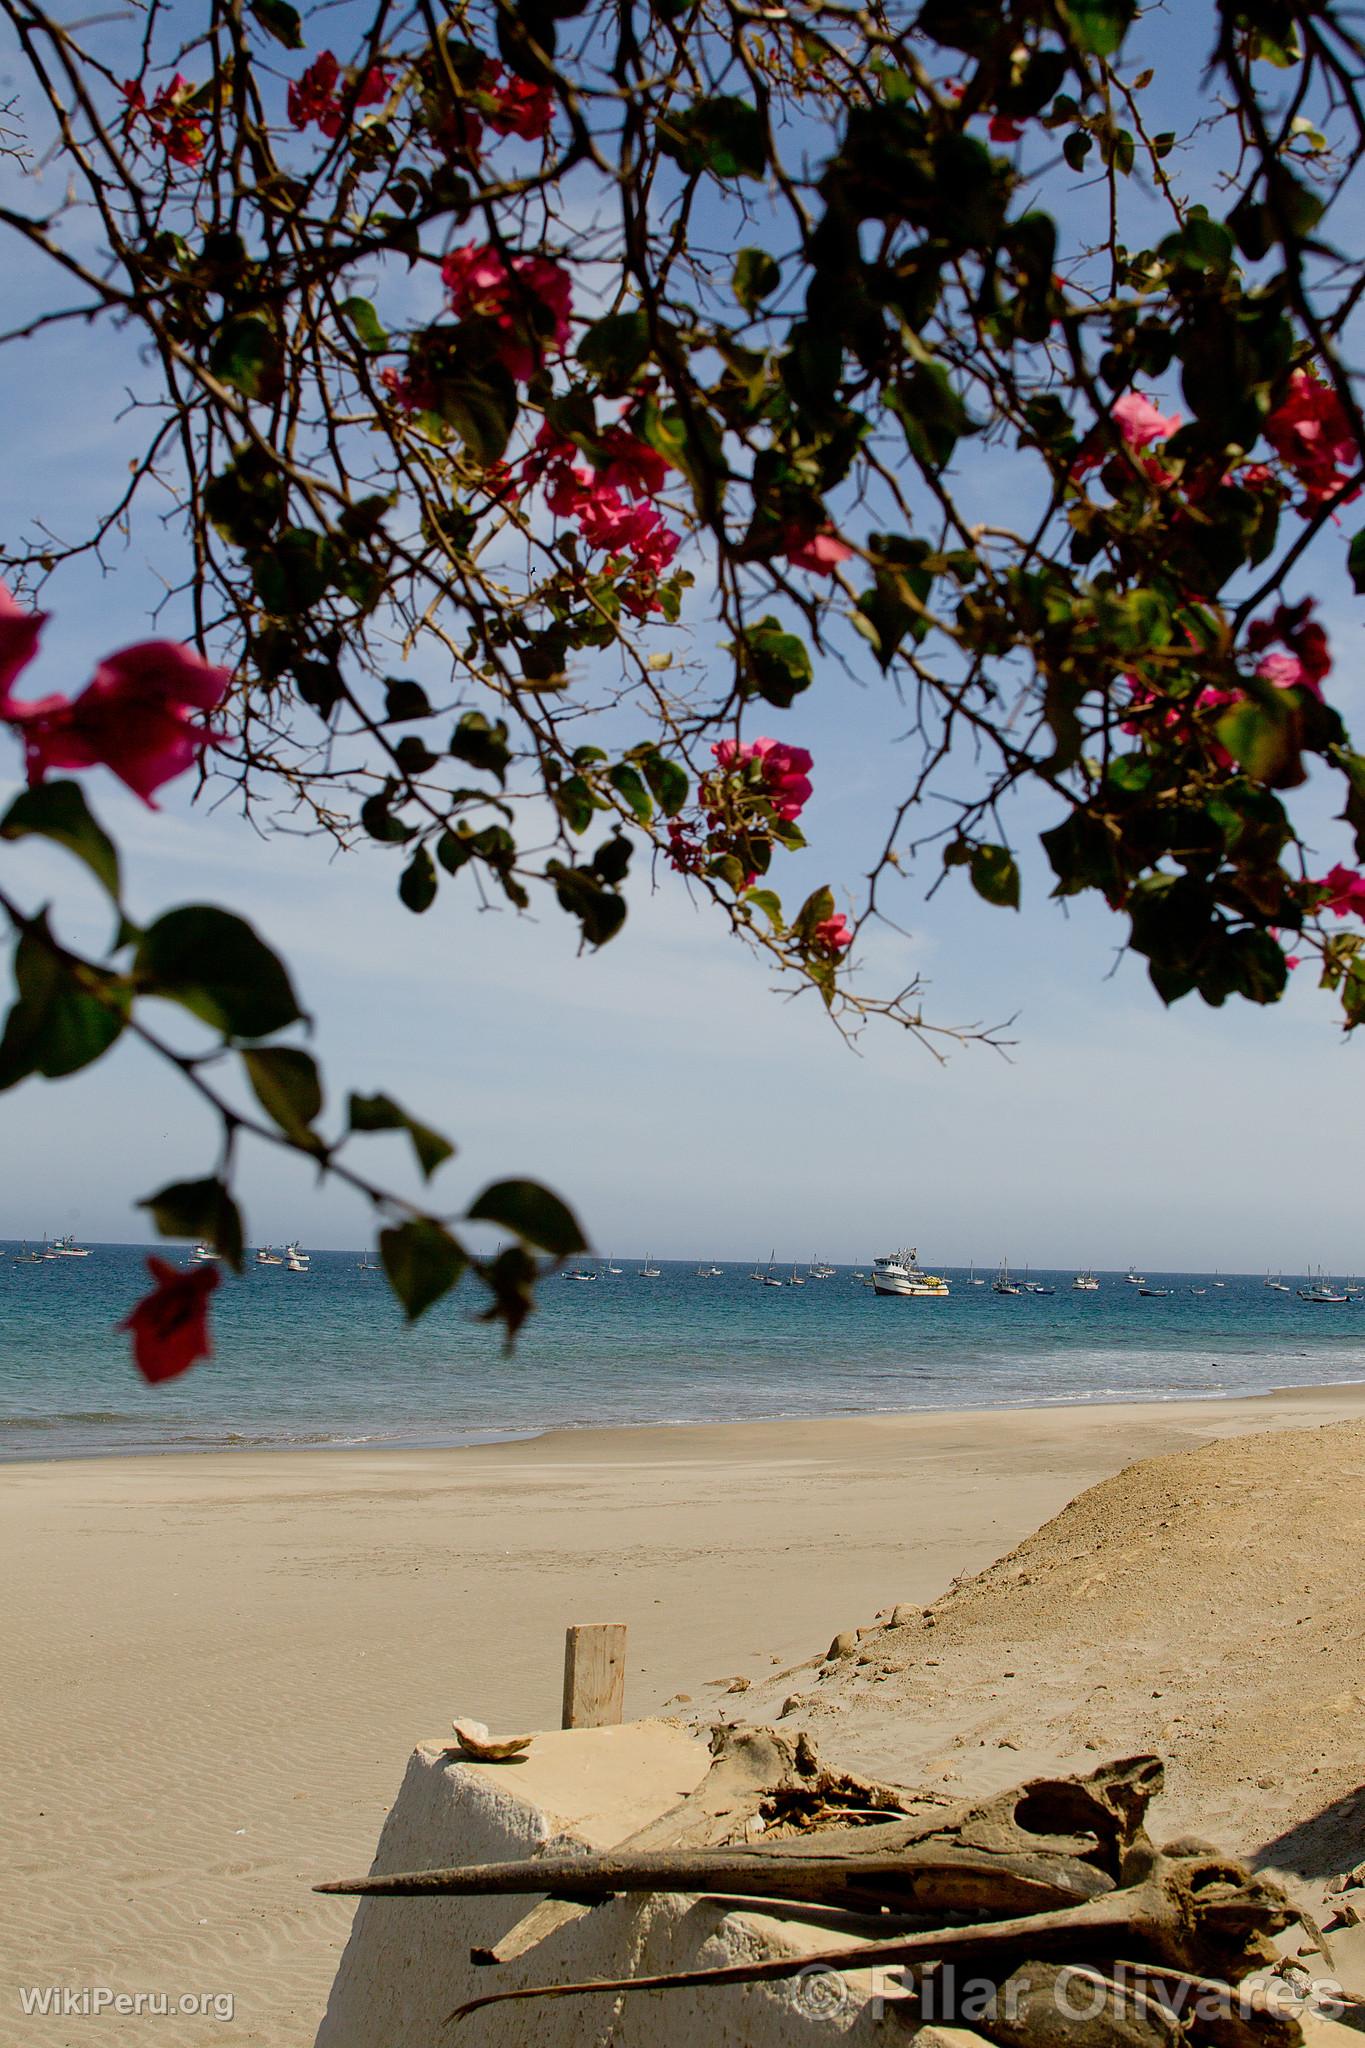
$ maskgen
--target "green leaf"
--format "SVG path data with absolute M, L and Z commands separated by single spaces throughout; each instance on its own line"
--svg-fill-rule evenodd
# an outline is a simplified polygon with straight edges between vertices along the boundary
M 384 1093 L 368 1096 L 351 1093 L 348 1105 L 348 1126 L 352 1133 L 399 1130 L 408 1133 L 424 1177 L 428 1180 L 436 1169 L 454 1154 L 455 1147 L 440 1134 L 412 1117 Z
M 242 1059 L 251 1086 L 259 1104 L 288 1137 L 313 1149 L 321 1143 L 310 1128 L 322 1109 L 323 1095 L 316 1061 L 306 1052 L 295 1048 L 271 1047 L 244 1049 Z
M 958 439 L 977 431 L 943 364 L 932 360 L 917 363 L 909 375 L 887 391 L 886 402 L 900 420 L 910 452 L 928 467 L 941 468 L 950 460 Z
M 302 1018 L 287 969 L 246 921 L 215 906 L 185 906 L 165 914 L 141 935 L 134 958 L 134 972 L 143 991 L 171 999 L 226 1035 L 244 1038 L 264 1037 Z
M 769 253 L 759 248 L 747 247 L 740 250 L 733 267 L 732 286 L 736 299 L 744 310 L 752 315 L 762 300 L 776 291 L 781 281 L 781 266 Z
M 826 921 L 834 915 L 834 901 L 832 890 L 825 884 L 809 895 L 791 922 L 791 932 L 803 941 L 808 940 L 815 926 Z
M 416 682 L 406 678 L 386 678 L 385 718 L 387 722 L 396 723 L 425 718 L 431 715 L 431 706 L 425 690 Z
M 467 1221 L 489 1223 L 512 1231 L 525 1242 L 560 1258 L 588 1249 L 578 1221 L 561 1200 L 541 1184 L 528 1180 L 510 1180 L 494 1183 L 484 1189 L 467 1212 Z
M 1136 13 L 1136 0 L 1065 0 L 1064 12 L 1070 23 L 1073 41 L 1083 51 L 1096 56 L 1111 57 L 1119 50 Z
M 361 296 L 352 296 L 341 302 L 339 310 L 347 318 L 367 352 L 373 354 L 384 353 L 389 347 L 389 338 L 372 303 Z
M 775 891 L 762 888 L 751 888 L 743 894 L 741 900 L 746 906 L 761 912 L 766 916 L 775 933 L 781 934 L 785 928 L 780 897 Z
M 169 1185 L 136 1205 L 150 1211 L 160 1236 L 190 1238 L 206 1242 L 240 1272 L 242 1267 L 243 1230 L 240 1214 L 222 1179 L 210 1178 Z
M 1300 726 L 1287 692 L 1269 691 L 1264 698 L 1250 698 L 1232 707 L 1216 724 L 1217 737 L 1250 776 L 1273 787 L 1293 787 L 1305 780 L 1300 751 Z
M 490 364 L 480 372 L 454 370 L 442 376 L 438 387 L 436 411 L 454 428 L 475 460 L 486 467 L 498 462 L 505 452 L 518 414 L 516 388 L 510 376 L 499 364 Z
M 506 771 L 511 759 L 508 728 L 503 721 L 491 721 L 481 712 L 469 712 L 462 717 L 456 727 L 449 743 L 450 754 L 475 768 L 494 775 L 500 783 L 504 781 Z
M 608 772 L 608 781 L 623 798 L 636 818 L 642 823 L 648 823 L 653 814 L 653 806 L 649 793 L 639 772 L 627 762 L 621 762 L 614 765 Z
M 300 16 L 297 10 L 285 0 L 249 0 L 249 11 L 253 19 L 276 41 L 288 49 L 297 50 L 303 47 Z
M 1348 556 L 1348 568 L 1354 591 L 1358 594 L 1365 594 L 1365 528 L 1351 540 Z
M 655 132 L 660 149 L 689 173 L 709 172 L 721 180 L 742 176 L 762 178 L 768 162 L 764 121 L 754 106 L 735 97 L 724 95 L 696 101 L 680 113 L 669 112 L 655 116 Z
M 419 846 L 403 872 L 399 884 L 399 897 L 408 910 L 416 914 L 424 913 L 435 900 L 438 887 L 434 863 L 426 847 Z
M 677 815 L 687 802 L 690 786 L 686 771 L 676 762 L 663 755 L 657 748 L 648 747 L 641 750 L 637 756 L 649 788 L 665 815 L 671 817 Z
M 972 849 L 969 864 L 970 879 L 978 894 L 988 902 L 1001 907 L 1020 908 L 1020 879 L 1016 863 L 1007 849 L 1001 846 L 986 843 L 975 845 Z
M 578 359 L 586 370 L 615 387 L 625 385 L 648 360 L 651 349 L 649 323 L 644 312 L 636 311 L 607 315 L 588 328 L 577 346 Z
M 290 528 L 257 554 L 252 564 L 253 587 L 266 610 L 280 617 L 295 617 L 310 610 L 324 595 L 330 584 L 335 563 L 335 550 L 327 536 L 309 528 Z
M 282 376 L 282 357 L 279 339 L 269 322 L 255 314 L 226 321 L 217 333 L 209 353 L 209 368 L 218 379 L 234 388 L 249 401 L 269 402 L 280 392 Z
M 786 708 L 814 680 L 810 654 L 800 638 L 784 629 L 779 620 L 771 615 L 766 615 L 745 634 L 737 649 L 741 656 L 741 680 L 747 694 L 756 694 L 775 706 Z
M 16 840 L 35 835 L 64 846 L 84 862 L 117 904 L 120 888 L 119 865 L 116 848 L 91 814 L 80 786 L 73 781 L 53 781 L 25 790 L 17 797 L 0 823 L 0 837 Z
M 469 1262 L 461 1246 L 443 1226 L 431 1219 L 415 1219 L 379 1232 L 380 1258 L 392 1288 L 402 1304 L 410 1322 L 417 1320 L 428 1308 L 457 1285 Z

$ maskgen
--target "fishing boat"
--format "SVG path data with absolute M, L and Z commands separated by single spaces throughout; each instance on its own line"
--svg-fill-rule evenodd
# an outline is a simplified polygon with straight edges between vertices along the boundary
M 1091 1269 L 1087 1269 L 1082 1272 L 1078 1272 L 1073 1279 L 1072 1286 L 1072 1291 L 1098 1291 L 1099 1287 L 1098 1279 Z
M 792 1287 L 804 1287 L 806 1281 L 804 1276 L 799 1276 L 796 1263 L 794 1261 L 792 1269 L 791 1276 L 788 1284 Z
M 992 1292 L 1003 1295 L 1020 1295 L 1023 1289 L 1010 1278 L 1007 1259 L 1002 1259 L 996 1279 L 992 1284 Z
M 216 1262 L 221 1255 L 205 1242 L 199 1242 L 192 1249 L 189 1263 L 194 1264 Z
M 612 1262 L 612 1255 L 609 1255 L 606 1271 L 609 1275 L 618 1276 L 622 1273 L 622 1268 Z
M 969 1269 L 968 1284 L 974 1287 L 983 1287 L 987 1284 L 984 1278 L 975 1275 L 974 1261 Z
M 1350 1299 L 1349 1295 L 1324 1277 L 1320 1267 L 1315 1278 L 1310 1275 L 1308 1285 L 1297 1290 L 1299 1299 L 1313 1305 L 1347 1305 Z
M 661 1270 L 653 1264 L 652 1255 L 647 1254 L 644 1263 L 639 1270 L 638 1277 L 653 1279 L 660 1277 Z
M 1125 1284 L 1142 1288 L 1146 1283 L 1144 1277 L 1137 1275 L 1135 1270 L 1131 1265 L 1125 1276 Z
M 773 1288 L 781 1288 L 784 1284 L 782 1279 L 774 1275 L 772 1268 L 775 1257 L 775 1247 L 773 1248 L 766 1270 L 761 1277 L 763 1285 Z
M 1205 1296 L 1208 1290 L 1204 1287 L 1196 1287 L 1192 1286 L 1189 1290 L 1190 1294 L 1194 1296 Z
M 577 1282 L 596 1282 L 599 1276 L 596 1268 L 586 1268 L 581 1266 L 571 1270 L 566 1277 Z
M 1220 1269 L 1216 1269 L 1212 1284 L 1215 1289 L 1224 1289 L 1227 1283 L 1220 1277 Z
M 809 1271 L 809 1277 L 815 1280 L 827 1280 L 836 1277 L 836 1268 L 826 1262 L 820 1261 L 813 1255 Z
M 356 1270 L 363 1273 L 373 1273 L 379 1270 L 377 1264 L 364 1253 L 357 1263 Z
M 1277 1275 L 1273 1280 L 1268 1271 L 1262 1286 L 1267 1290 L 1288 1294 L 1292 1292 L 1290 1286 L 1283 1281 L 1282 1275 Z
M 1152 1287 L 1144 1284 L 1139 1286 L 1139 1295 L 1150 1298 L 1167 1298 L 1172 1291 L 1168 1288 Z
M 56 1258 L 87 1258 L 91 1256 L 89 1249 L 80 1247 L 75 1243 L 74 1236 L 69 1234 L 54 1240 L 46 1255 Z
M 310 1269 L 310 1254 L 301 1251 L 298 1241 L 294 1241 L 286 1245 L 284 1255 L 285 1270 L 298 1273 L 308 1273 Z
M 874 1293 L 880 1296 L 927 1298 L 946 1298 L 951 1293 L 948 1279 L 942 1275 L 926 1273 L 919 1265 L 917 1251 L 913 1248 L 874 1258 L 872 1269 L 872 1282 Z
M 280 1266 L 284 1264 L 283 1254 L 276 1252 L 271 1246 L 265 1246 L 257 1249 L 254 1263 L 263 1266 Z
M 41 1263 L 43 1258 L 42 1254 L 30 1248 L 25 1240 L 22 1250 L 14 1255 L 16 1263 Z
M 1055 1294 L 1056 1289 L 1052 1285 L 1040 1282 L 1027 1282 L 1024 1291 L 1036 1296 L 1050 1296 Z

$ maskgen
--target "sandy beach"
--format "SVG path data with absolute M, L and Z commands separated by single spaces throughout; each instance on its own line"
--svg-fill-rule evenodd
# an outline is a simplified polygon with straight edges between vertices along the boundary
M 442 1734 L 457 1711 L 505 1728 L 557 1726 L 563 1631 L 569 1621 L 620 1619 L 631 1627 L 627 1714 L 725 1712 L 736 1676 L 763 1702 L 835 1636 L 898 1602 L 927 1604 L 1012 1550 L 1082 1490 L 1133 1463 L 1232 1438 L 1365 1420 L 1365 1386 L 1239 1400 L 563 1433 L 523 1442 L 452 1451 L 247 1453 L 34 1463 L 0 1469 L 9 1679 L 0 1716 L 0 1808 L 6 1817 L 0 2040 L 62 2047 L 92 2038 L 91 2020 L 21 2016 L 21 1986 L 233 1994 L 235 2021 L 102 2019 L 103 2041 L 311 2043 L 351 1915 L 347 1902 L 312 1896 L 313 1880 L 363 1870 L 414 1741 Z M 939 1688 L 911 1683 L 896 1711 L 913 1726 L 916 1759 L 962 1735 Z M 1280 1508 L 1238 1521 L 1235 1567 L 1251 1603 L 1264 1579 L 1255 1529 L 1271 1551 Z M 851 1679 L 839 1678 L 818 1713 L 820 1739 L 834 1748 L 840 1712 L 858 1721 Z M 1137 1602 L 1143 1656 L 1161 1658 L 1162 1602 Z M 1104 1623 L 1115 1658 L 1122 1652 L 1123 1587 L 1111 1588 Z M 1359 1751 L 1365 1689 L 1342 1706 L 1340 1730 Z M 865 1746 L 884 1763 L 895 1720 L 883 1709 Z M 995 1760 L 1024 1776 L 1015 1730 Z M 1344 1526 L 1323 1535 L 1358 1561 L 1357 1537 Z M 1329 1779 L 1360 1762 L 1342 1752 Z

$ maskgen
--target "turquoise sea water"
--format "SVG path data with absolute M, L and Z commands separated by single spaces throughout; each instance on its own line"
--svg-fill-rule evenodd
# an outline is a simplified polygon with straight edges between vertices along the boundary
M 225 1447 L 457 1444 L 560 1427 L 1248 1394 L 1279 1386 L 1365 1379 L 1365 1302 L 1319 1308 L 1264 1289 L 1261 1278 L 1147 1274 L 1173 1291 L 1167 1299 L 1142 1297 L 1117 1274 L 1102 1274 L 1099 1293 L 1072 1293 L 1071 1274 L 1033 1274 L 1056 1285 L 1054 1296 L 999 1297 L 953 1268 L 949 1300 L 878 1299 L 844 1267 L 832 1279 L 777 1291 L 753 1283 L 751 1261 L 725 1261 L 721 1277 L 700 1278 L 693 1263 L 663 1262 L 660 1279 L 642 1279 L 636 1261 L 591 1285 L 551 1278 L 512 1358 L 502 1356 L 498 1335 L 473 1321 L 474 1293 L 454 1296 L 409 1330 L 380 1275 L 357 1271 L 357 1254 L 315 1253 L 306 1277 L 276 1266 L 225 1279 L 215 1299 L 216 1356 L 180 1380 L 153 1389 L 142 1385 L 115 1324 L 145 1288 L 144 1247 L 97 1245 L 88 1259 L 22 1265 L 0 1244 L 0 1458 Z

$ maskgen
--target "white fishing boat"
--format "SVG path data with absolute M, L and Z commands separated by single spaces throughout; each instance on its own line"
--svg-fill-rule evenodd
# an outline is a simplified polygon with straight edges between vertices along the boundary
M 612 1261 L 612 1255 L 609 1255 L 606 1271 L 609 1275 L 618 1276 L 622 1273 L 622 1269 Z
M 599 1276 L 597 1270 L 580 1266 L 571 1270 L 566 1277 L 577 1282 L 596 1282 Z
M 1139 1286 L 1139 1295 L 1150 1298 L 1167 1298 L 1171 1292 L 1169 1288 L 1153 1287 L 1144 1284 Z
M 310 1271 L 310 1254 L 301 1251 L 298 1241 L 293 1241 L 285 1246 L 284 1261 L 285 1269 L 292 1272 L 306 1273 Z
M 46 1255 L 56 1258 L 87 1258 L 91 1256 L 89 1249 L 80 1247 L 75 1243 L 74 1236 L 69 1234 L 54 1240 Z
M 1099 1287 L 1098 1279 L 1091 1269 L 1077 1273 L 1072 1282 L 1072 1291 L 1098 1291 Z
M 190 1264 L 217 1262 L 221 1254 L 204 1242 L 199 1242 L 193 1248 L 190 1255 Z
M 645 1261 L 639 1270 L 638 1277 L 652 1279 L 660 1277 L 661 1270 L 653 1264 L 652 1255 L 646 1255 Z
M 983 1287 L 987 1284 L 984 1278 L 975 1275 L 974 1260 L 971 1265 L 969 1273 L 968 1284 L 974 1287 Z
M 992 1291 L 998 1294 L 1016 1296 L 1022 1293 L 1021 1287 L 1011 1280 L 1007 1259 L 1002 1259 L 996 1280 L 992 1284 Z
M 1263 1286 L 1265 1290 L 1289 1294 L 1292 1290 L 1289 1285 L 1283 1282 L 1282 1273 L 1272 1278 L 1267 1270 Z
M 254 1263 L 263 1266 L 280 1266 L 284 1264 L 284 1256 L 269 1246 L 263 1246 L 256 1251 Z
M 794 1261 L 789 1282 L 788 1284 L 793 1288 L 800 1287 L 804 1287 L 806 1281 L 804 1276 L 799 1276 L 796 1263 Z
M 945 1298 L 951 1293 L 948 1279 L 942 1275 L 926 1273 L 919 1265 L 917 1249 L 911 1248 L 874 1258 L 872 1269 L 872 1282 L 874 1293 L 880 1296 L 927 1298 Z
M 1146 1283 L 1145 1278 L 1136 1274 L 1135 1269 L 1131 1265 L 1125 1276 L 1125 1284 L 1142 1288 Z

